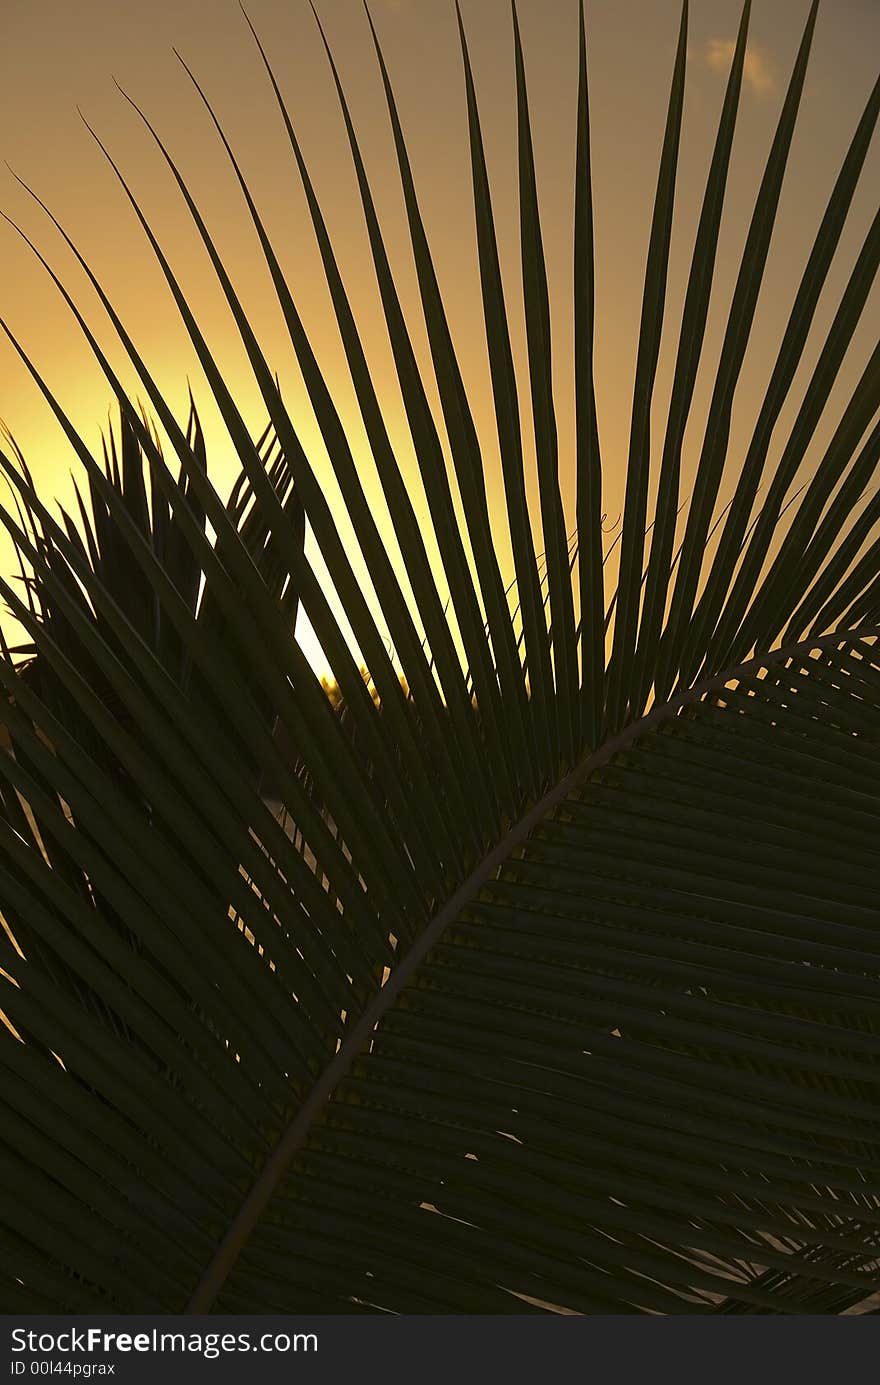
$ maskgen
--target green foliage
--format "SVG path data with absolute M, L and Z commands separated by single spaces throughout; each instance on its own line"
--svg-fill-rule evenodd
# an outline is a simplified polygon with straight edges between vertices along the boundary
M 227 504 L 210 483 L 196 407 L 181 429 L 100 283 L 70 241 L 136 371 L 166 446 L 125 390 L 74 300 L 43 260 L 111 385 L 121 417 L 99 463 L 9 332 L 83 466 L 89 499 L 56 521 L 17 454 L 0 458 L 16 501 L 3 515 L 28 581 L 0 588 L 31 644 L 0 659 L 6 744 L 0 756 L 0 981 L 4 1202 L 0 1300 L 5 1311 L 540 1312 L 841 1312 L 863 1304 L 877 1286 L 880 1239 L 880 949 L 876 921 L 880 746 L 880 500 L 865 496 L 880 454 L 880 348 L 875 352 L 811 478 L 791 493 L 880 263 L 880 217 L 871 227 L 775 470 L 766 465 L 880 113 L 880 83 L 870 95 L 813 246 L 732 501 L 718 511 L 732 412 L 764 272 L 816 21 L 812 7 L 750 223 L 691 497 L 680 495 L 681 456 L 706 326 L 748 34 L 745 5 L 691 264 L 653 512 L 650 415 L 666 296 L 689 23 L 682 17 L 645 276 L 618 579 L 606 590 L 600 446 L 593 378 L 594 266 L 586 39 L 581 19 L 574 243 L 577 529 L 569 536 L 560 495 L 550 318 L 523 51 L 514 15 L 523 288 L 544 555 L 538 560 L 526 495 L 523 430 L 475 85 L 461 28 L 482 302 L 516 589 L 504 585 L 477 432 L 453 346 L 390 81 L 377 43 L 451 466 L 450 474 L 396 289 L 353 124 L 332 58 L 387 328 L 440 562 L 436 567 L 387 432 L 353 314 L 292 122 L 261 48 L 304 186 L 348 366 L 408 579 L 407 594 L 375 522 L 346 434 L 262 221 L 223 132 L 360 551 L 355 561 L 198 207 L 161 143 L 240 332 L 270 423 L 253 439 L 146 216 L 116 169 L 174 296 L 242 470 Z M 322 680 L 293 635 L 302 610 L 333 669 Z M 334 602 L 315 573 L 310 542 L 331 577 Z

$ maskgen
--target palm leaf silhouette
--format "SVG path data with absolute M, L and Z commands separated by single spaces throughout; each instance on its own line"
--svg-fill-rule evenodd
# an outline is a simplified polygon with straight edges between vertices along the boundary
M 665 310 L 689 28 L 684 4 L 646 263 L 618 573 L 609 583 L 593 361 L 594 262 L 586 35 L 581 15 L 573 261 L 577 498 L 573 537 L 561 501 L 549 302 L 522 43 L 514 13 L 522 280 L 540 516 L 529 514 L 521 404 L 475 87 L 459 14 L 482 301 L 513 572 L 501 570 L 479 438 L 441 296 L 389 74 L 374 29 L 451 469 L 396 289 L 355 129 L 329 47 L 384 314 L 439 565 L 388 435 L 361 338 L 292 120 L 254 32 L 303 183 L 348 367 L 406 573 L 407 591 L 375 519 L 346 432 L 241 169 L 208 105 L 245 199 L 374 595 L 365 584 L 188 185 L 153 131 L 228 300 L 266 409 L 267 431 L 253 439 L 144 212 L 105 149 L 165 275 L 242 469 L 227 504 L 210 483 L 196 410 L 181 428 L 94 272 L 52 216 L 97 291 L 171 450 L 124 388 L 73 298 L 43 260 L 106 375 L 121 416 L 99 463 L 6 327 L 83 466 L 90 500 L 56 521 L 12 446 L 1 462 L 17 502 L 2 513 L 28 582 L 0 586 L 31 645 L 0 660 L 7 745 L 0 759 L 3 1125 L 0 1155 L 7 1190 L 0 1281 L 6 1310 L 532 1312 L 841 1312 L 862 1306 L 877 1287 L 880 1249 L 880 951 L 876 926 L 880 673 L 880 498 L 869 490 L 880 452 L 880 347 L 873 355 L 812 475 L 800 471 L 878 271 L 880 216 L 871 226 L 775 468 L 767 465 L 880 113 L 880 83 L 871 93 L 815 237 L 751 441 L 723 505 L 731 414 L 755 316 L 817 17 L 812 4 L 746 237 L 691 495 L 681 494 L 681 459 L 707 323 L 751 11 L 743 12 L 691 261 L 653 507 L 650 420 Z M 339 686 L 332 699 L 292 633 L 300 609 L 309 619 Z M 308 543 L 318 549 L 334 595 L 316 574 Z

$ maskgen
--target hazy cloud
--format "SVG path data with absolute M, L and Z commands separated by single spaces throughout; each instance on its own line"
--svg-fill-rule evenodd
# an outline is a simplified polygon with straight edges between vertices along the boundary
M 771 62 L 762 50 L 747 46 L 744 68 L 744 80 L 757 95 L 765 95 L 775 87 L 775 78 Z M 734 40 L 716 38 L 708 41 L 703 52 L 704 59 L 710 69 L 725 74 L 729 71 L 736 47 Z

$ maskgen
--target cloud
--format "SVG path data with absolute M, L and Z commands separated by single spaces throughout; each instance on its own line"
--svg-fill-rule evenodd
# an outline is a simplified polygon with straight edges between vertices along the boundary
M 746 51 L 744 67 L 744 80 L 757 95 L 765 95 L 775 88 L 775 77 L 771 62 L 762 50 L 749 46 Z M 736 47 L 734 40 L 717 38 L 708 40 L 703 53 L 704 59 L 709 68 L 717 72 L 726 74 L 730 68 Z

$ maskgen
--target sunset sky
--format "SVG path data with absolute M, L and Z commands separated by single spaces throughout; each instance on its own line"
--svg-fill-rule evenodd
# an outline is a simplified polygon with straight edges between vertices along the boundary
M 112 85 L 114 76 L 157 124 L 207 218 L 309 451 L 334 487 L 249 220 L 207 114 L 171 50 L 176 45 L 203 83 L 243 165 L 367 478 L 371 470 L 295 164 L 260 61 L 235 0 L 154 0 L 150 7 L 100 0 L 6 0 L 0 120 L 3 159 L 47 201 L 98 273 L 180 418 L 184 418 L 188 374 L 207 428 L 212 474 L 224 494 L 237 470 L 165 284 L 113 174 L 75 112 L 79 104 L 125 170 L 175 267 L 241 408 L 256 433 L 263 427 L 264 411 L 209 265 L 168 172 L 137 117 Z M 679 0 L 590 0 L 587 4 L 597 243 L 597 375 L 607 511 L 614 520 L 621 508 L 643 266 L 679 17 Z M 484 443 L 491 498 L 503 514 L 477 274 L 461 61 L 452 0 L 374 0 L 373 11 L 397 94 L 432 248 L 474 414 Z M 794 296 L 837 171 L 877 74 L 880 51 L 880 0 L 825 0 L 757 318 L 737 398 L 730 455 L 735 461 L 751 433 Z M 307 0 L 250 0 L 249 12 L 274 64 L 327 218 L 393 436 L 406 460 L 409 448 L 342 121 L 323 49 Z M 577 61 L 577 0 L 520 0 L 552 304 L 562 490 L 570 529 L 574 524 L 571 349 L 571 240 Z M 755 0 L 748 61 L 706 348 L 686 448 L 684 486 L 697 451 L 745 232 L 807 11 L 807 0 Z M 697 218 L 740 11 L 738 0 L 692 0 L 686 109 L 663 357 L 655 398 L 654 423 L 662 426 Z M 12 229 L 0 222 L 0 312 L 94 447 L 111 401 L 110 391 L 54 289 Z M 361 0 L 316 0 L 352 104 L 399 286 L 422 361 L 428 358 L 386 109 Z M 508 0 L 462 0 L 486 141 L 508 302 L 520 369 L 525 362 L 519 277 L 512 37 Z M 0 416 L 18 439 L 44 492 L 69 498 L 72 454 L 6 339 L 0 341 Z M 796 385 L 777 432 L 771 462 L 778 454 L 876 206 L 880 174 L 880 141 L 875 141 Z M 92 292 L 51 226 L 5 168 L 0 173 L 0 207 L 34 237 L 109 346 L 114 344 Z M 815 441 L 816 458 L 876 340 L 879 300 L 876 285 L 835 397 Z M 498 524 L 499 552 L 510 576 L 504 525 Z

